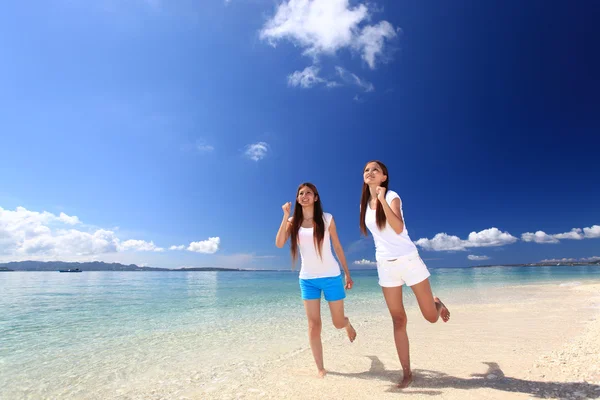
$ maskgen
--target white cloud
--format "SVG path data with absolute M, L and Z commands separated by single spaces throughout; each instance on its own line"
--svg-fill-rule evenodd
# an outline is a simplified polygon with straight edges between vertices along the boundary
M 593 225 L 592 227 L 588 228 L 583 228 L 583 233 L 584 231 L 585 238 L 600 238 L 600 225 Z
M 337 73 L 343 81 L 349 84 L 355 85 L 357 86 L 366 92 L 374 91 L 374 87 L 373 84 L 363 80 L 356 75 L 350 72 L 339 66 L 335 67 Z
M 126 251 L 147 251 L 160 252 L 165 250 L 153 243 L 140 240 L 133 240 L 122 241 L 118 238 L 113 230 L 107 230 L 83 224 L 78 217 L 60 213 L 58 216 L 47 211 L 39 212 L 27 210 L 23 207 L 18 207 L 14 210 L 7 210 L 0 207 L 0 257 L 4 260 L 16 261 L 29 259 L 42 260 L 68 259 L 89 260 L 100 254 L 104 255 Z M 74 229 L 73 225 L 81 225 L 80 229 Z
M 250 159 L 254 161 L 259 161 L 266 157 L 269 149 L 269 145 L 265 142 L 260 142 L 252 144 L 246 146 L 245 155 Z
M 422 238 L 414 242 L 419 246 L 425 250 L 440 251 L 460 251 L 465 250 L 464 241 L 457 236 L 449 235 L 445 233 L 438 233 L 431 239 Z
M 211 254 L 217 252 L 220 244 L 220 237 L 212 237 L 207 240 L 195 242 L 191 242 L 187 249 L 187 250 L 200 253 Z
M 296 71 L 288 76 L 288 85 L 294 87 L 310 88 L 318 84 L 325 84 L 329 83 L 324 79 L 318 76 L 319 68 L 313 65 L 313 66 L 306 67 L 303 71 Z
M 169 250 L 184 250 L 186 246 L 184 245 L 174 245 L 170 246 Z
M 196 143 L 196 148 L 199 152 L 204 153 L 208 153 L 214 151 L 214 147 L 201 141 Z
M 600 225 L 593 225 L 592 227 L 580 228 L 574 228 L 568 232 L 556 234 L 548 234 L 543 231 L 538 231 L 534 233 L 528 232 L 521 235 L 522 240 L 526 242 L 532 242 L 544 244 L 549 243 L 559 243 L 560 240 L 580 240 L 590 238 L 600 238 Z
M 518 239 L 507 232 L 503 232 L 498 229 L 494 227 L 478 232 L 471 232 L 468 237 L 466 247 L 492 247 L 501 246 L 509 244 L 515 243 Z
M 62 213 L 58 216 L 48 212 L 41 212 L 30 211 L 20 206 L 14 211 L 0 208 L 0 254 L 19 259 L 30 257 L 53 256 L 63 255 L 72 256 L 90 255 L 117 251 L 119 241 L 113 232 L 101 229 L 90 232 L 86 232 L 73 229 L 65 229 L 61 226 L 79 224 L 79 219 Z
M 488 256 L 481 256 L 473 255 L 469 255 L 466 257 L 470 260 L 477 261 L 487 260 L 491 258 Z
M 358 260 L 354 261 L 354 264 L 357 265 L 362 265 L 375 266 L 378 264 L 374 261 L 367 260 L 365 259 L 361 259 L 363 260 Z
M 315 65 L 307 67 L 302 71 L 296 71 L 288 76 L 288 85 L 292 87 L 310 88 L 320 84 L 330 88 L 343 86 L 344 84 L 357 86 L 362 90 L 366 92 L 371 92 L 375 90 L 373 84 L 362 79 L 356 75 L 339 66 L 335 66 L 336 73 L 343 83 L 323 78 L 319 76 L 320 68 Z
M 375 25 L 365 24 L 372 19 L 366 4 L 359 3 L 354 7 L 350 7 L 349 0 L 290 0 L 281 2 L 278 6 L 274 16 L 268 20 L 260 32 L 260 38 L 269 41 L 274 47 L 280 40 L 289 40 L 305 50 L 303 54 L 311 57 L 316 60 L 321 55 L 334 55 L 338 50 L 349 49 L 358 51 L 371 69 L 375 68 L 377 59 L 383 54 L 385 39 L 393 39 L 397 33 L 389 22 L 383 21 Z
M 545 259 L 540 262 L 593 262 L 598 261 L 600 260 L 600 256 L 593 256 L 585 258 L 587 257 L 576 259 L 577 258 L 572 258 L 552 259 Z
M 148 242 L 143 240 L 135 240 L 131 239 L 133 240 L 128 240 L 122 243 L 120 247 L 122 251 L 134 250 L 135 251 L 146 251 L 163 252 L 164 249 L 156 246 L 152 241 Z
M 467 240 L 463 240 L 458 237 L 444 233 L 438 233 L 431 239 L 422 238 L 414 242 L 425 250 L 440 251 L 463 251 L 468 248 L 479 247 L 496 247 L 511 244 L 517 241 L 517 238 L 511 235 L 507 232 L 503 232 L 494 227 L 478 232 L 471 232 Z
M 559 239 L 569 239 L 580 240 L 584 238 L 584 236 L 582 233 L 582 229 L 578 228 L 574 228 L 569 232 L 558 234 L 553 235 L 554 238 Z
M 362 57 L 367 63 L 371 69 L 375 69 L 376 58 L 382 54 L 385 39 L 393 39 L 396 35 L 396 31 L 390 23 L 386 21 L 382 21 L 378 24 L 373 26 L 367 26 L 363 29 L 354 46 L 362 50 Z
M 581 258 L 580 261 L 587 261 L 591 262 L 598 261 L 600 260 L 600 256 L 591 256 L 593 257 Z
M 542 231 L 538 231 L 534 233 L 529 232 L 523 233 L 520 238 L 525 242 L 532 242 L 544 244 L 551 243 L 559 243 L 559 240 L 552 235 L 549 235 Z
M 70 225 L 76 225 L 81 223 L 78 217 L 76 216 L 69 216 L 66 214 L 62 212 L 61 212 L 58 218 L 60 221 Z

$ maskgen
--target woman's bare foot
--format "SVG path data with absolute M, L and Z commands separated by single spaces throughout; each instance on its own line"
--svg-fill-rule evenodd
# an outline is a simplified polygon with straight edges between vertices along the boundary
M 412 383 L 413 379 L 412 371 L 404 374 L 403 380 L 399 383 L 397 387 L 401 389 L 407 388 Z
M 351 324 L 349 320 L 345 328 L 347 332 L 350 342 L 353 342 L 355 339 L 357 334 L 355 330 Z
M 325 369 L 320 369 L 318 372 L 318 377 L 320 378 L 324 378 L 326 376 L 327 372 Z
M 446 306 L 444 304 L 438 297 L 434 297 L 434 300 L 435 302 L 440 304 L 441 306 L 440 316 L 444 322 L 448 322 L 448 321 L 450 318 L 450 313 Z

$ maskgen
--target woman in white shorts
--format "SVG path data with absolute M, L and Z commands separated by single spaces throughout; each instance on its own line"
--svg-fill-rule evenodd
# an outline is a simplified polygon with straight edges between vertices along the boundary
M 402 288 L 404 284 L 411 287 L 417 299 L 421 311 L 426 320 L 434 324 L 441 317 L 445 323 L 450 319 L 450 312 L 438 297 L 433 296 L 428 278 L 430 273 L 420 257 L 417 249 L 408 234 L 403 217 L 401 200 L 396 192 L 388 190 L 389 180 L 388 171 L 385 165 L 378 161 L 369 161 L 362 172 L 364 181 L 361 200 L 360 227 L 363 234 L 368 235 L 367 228 L 373 236 L 376 249 L 377 270 L 380 284 L 393 321 L 395 343 L 403 371 L 403 378 L 398 387 L 405 388 L 412 382 L 412 374 L 410 366 L 409 343 L 406 329 L 407 319 L 403 303 Z

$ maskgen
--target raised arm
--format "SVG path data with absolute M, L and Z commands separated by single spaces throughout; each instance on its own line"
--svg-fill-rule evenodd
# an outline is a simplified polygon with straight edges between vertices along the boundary
M 275 243 L 278 248 L 282 248 L 285 244 L 290 235 L 290 231 L 291 223 L 289 222 L 289 218 L 291 206 L 291 202 L 287 202 L 282 206 L 283 214 L 283 218 L 277 234 Z
M 404 223 L 400 209 L 400 199 L 395 197 L 389 205 L 386 199 L 386 189 L 382 187 L 377 187 L 377 197 L 383 208 L 387 221 L 395 232 L 395 233 L 400 234 L 404 229 Z

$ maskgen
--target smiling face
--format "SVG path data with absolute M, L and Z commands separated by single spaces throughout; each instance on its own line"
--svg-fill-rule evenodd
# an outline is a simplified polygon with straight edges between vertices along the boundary
M 364 168 L 363 175 L 364 183 L 368 185 L 374 185 L 381 186 L 381 184 L 387 180 L 387 176 L 384 171 L 382 167 L 379 163 L 373 161 L 368 163 Z
M 301 186 L 298 191 L 297 197 L 297 201 L 302 207 L 311 206 L 318 200 L 318 195 L 314 191 L 314 190 L 307 186 Z

